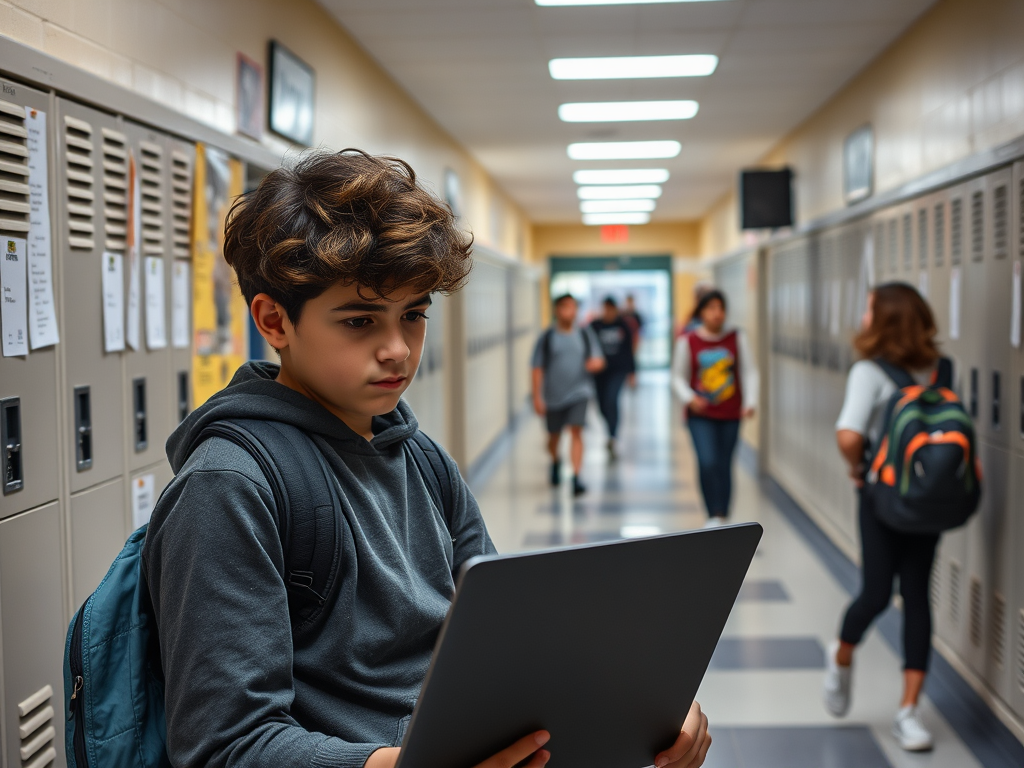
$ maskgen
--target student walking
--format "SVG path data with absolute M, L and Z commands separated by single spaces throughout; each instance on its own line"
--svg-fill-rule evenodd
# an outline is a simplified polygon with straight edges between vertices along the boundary
M 573 469 L 572 487 L 574 495 L 581 495 L 586 490 L 580 478 L 584 453 L 583 432 L 588 401 L 595 395 L 593 376 L 605 368 L 605 360 L 598 339 L 589 327 L 577 327 L 578 304 L 573 296 L 566 294 L 556 298 L 553 304 L 554 324 L 541 334 L 536 344 L 532 359 L 532 387 L 534 407 L 537 414 L 545 417 L 548 435 L 548 450 L 552 460 L 550 482 L 554 487 L 561 482 L 561 466 L 559 456 L 559 445 L 562 432 L 568 427 L 571 437 L 570 457 Z
M 402 398 L 421 360 L 432 292 L 458 290 L 470 272 L 470 245 L 449 208 L 421 187 L 406 162 L 348 151 L 307 154 L 294 168 L 275 170 L 236 204 L 226 226 L 225 252 L 261 336 L 280 353 L 280 365 L 253 362 L 240 368 L 229 386 L 191 414 L 168 441 L 168 457 L 177 475 L 157 503 L 145 540 L 142 566 L 159 637 L 159 658 L 150 661 L 165 681 L 167 764 L 177 766 L 276 768 L 291 766 L 393 768 L 455 587 L 455 576 L 468 558 L 495 552 L 478 507 L 452 458 L 420 431 L 414 414 Z M 674 745 L 650 759 L 673 768 L 695 768 L 703 763 L 709 746 L 706 718 L 695 703 Z M 535 731 L 479 765 L 484 768 L 521 764 L 541 768 L 549 759 L 547 731 Z M 279 476 L 307 478 L 309 495 L 290 496 L 288 508 L 279 508 Z M 280 521 L 299 518 L 299 508 L 326 497 L 327 504 L 304 510 L 312 536 L 286 536 Z M 228 438 L 241 430 L 298 446 L 291 453 Z M 552 352 L 564 351 L 560 334 Z M 296 467 L 312 450 L 314 460 Z
M 897 385 L 893 375 L 905 377 L 908 384 L 952 386 L 951 364 L 941 358 L 935 341 L 936 327 L 929 305 L 912 286 L 892 282 L 875 288 L 869 295 L 861 330 L 853 343 L 861 358 L 849 371 L 844 403 L 836 424 L 837 443 L 858 493 L 862 560 L 862 589 L 845 613 L 838 640 L 829 648 L 824 698 L 826 709 L 837 718 L 845 715 L 850 706 L 854 652 L 875 618 L 889 606 L 896 577 L 902 594 L 904 622 L 903 642 L 905 659 L 903 697 L 892 730 L 905 751 L 930 750 L 934 741 L 918 715 L 917 705 L 928 667 L 931 648 L 932 619 L 929 598 L 929 579 L 940 535 L 905 533 L 880 520 L 877 496 L 864 486 L 869 459 L 880 451 L 890 398 L 906 384 Z
M 732 492 L 732 461 L 738 440 L 741 420 L 754 414 L 759 392 L 759 377 L 754 358 L 745 334 L 741 330 L 726 326 L 726 299 L 721 291 L 715 289 L 705 292 L 693 313 L 701 324 L 692 333 L 681 336 L 676 342 L 672 368 L 672 384 L 674 391 L 685 407 L 686 417 L 697 457 L 701 489 L 708 516 L 706 526 L 722 525 L 728 518 Z
M 599 341 L 606 363 L 605 369 L 595 375 L 595 382 L 598 404 L 607 426 L 609 436 L 607 445 L 610 461 L 617 459 L 616 442 L 619 419 L 619 397 L 625 381 L 635 382 L 635 361 L 631 328 L 619 312 L 615 299 L 609 295 L 603 300 L 603 315 L 590 324 Z

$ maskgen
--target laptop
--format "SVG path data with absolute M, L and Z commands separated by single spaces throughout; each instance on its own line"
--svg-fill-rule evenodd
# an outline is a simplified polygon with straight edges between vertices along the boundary
M 549 730 L 550 768 L 638 768 L 651 765 L 656 754 L 674 743 L 709 664 L 763 532 L 760 524 L 747 524 L 529 553 L 473 558 L 463 568 L 400 753 L 398 768 L 471 768 L 534 730 Z

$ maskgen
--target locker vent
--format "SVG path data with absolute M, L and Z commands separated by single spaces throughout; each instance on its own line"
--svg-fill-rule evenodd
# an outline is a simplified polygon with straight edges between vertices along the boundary
M 918 242 L 919 264 L 921 268 L 927 268 L 928 264 L 928 212 L 926 208 L 921 208 L 918 213 Z
M 190 231 L 192 207 L 192 163 L 188 155 L 183 152 L 175 151 L 172 155 L 172 191 L 173 233 L 173 253 L 175 257 L 184 258 L 189 258 L 191 254 Z
M 25 127 L 25 115 L 24 108 L 0 99 L 0 231 L 9 232 L 13 234 L 25 234 L 29 228 L 30 202 L 29 204 L 27 131 Z
M 894 273 L 897 268 L 898 234 L 898 222 L 895 218 L 888 222 L 888 262 L 890 273 Z
M 90 250 L 94 248 L 95 224 L 95 195 L 94 190 L 92 125 L 86 121 L 65 115 L 65 170 L 67 185 L 67 204 L 69 237 L 68 242 L 71 249 Z
M 51 704 L 53 690 L 50 685 L 46 685 L 31 696 L 18 704 L 21 768 L 42 768 L 54 762 L 57 755 L 54 744 L 55 730 L 53 726 L 54 710 Z
M 941 566 L 938 562 L 932 569 L 930 575 L 930 583 L 929 594 L 930 602 L 933 614 L 937 612 L 941 602 Z
M 982 646 L 983 628 L 982 585 L 980 580 L 977 576 L 972 576 L 970 582 L 969 605 L 969 635 L 972 646 L 978 647 Z
M 905 271 L 909 271 L 912 266 L 912 260 L 913 256 L 912 251 L 913 232 L 912 231 L 913 221 L 911 213 L 904 214 L 902 225 L 903 233 L 903 244 L 902 251 L 903 267 Z
M 963 223 L 962 200 L 958 198 L 951 201 L 951 241 L 950 245 L 951 261 L 952 265 L 958 265 L 962 262 L 963 248 Z
M 1018 615 L 1017 648 L 1017 674 L 1016 676 L 1018 688 L 1024 692 L 1024 610 L 1021 610 Z
M 125 251 L 127 244 L 128 208 L 128 157 L 127 140 L 124 134 L 108 128 L 102 128 L 103 146 L 103 174 L 105 226 L 105 247 L 110 250 Z
M 935 262 L 936 266 L 942 266 L 944 261 L 945 239 L 945 205 L 941 203 L 935 206 L 934 213 L 934 242 Z
M 951 560 L 949 570 L 949 617 L 952 624 L 955 627 L 959 626 L 961 613 L 960 606 L 960 593 L 961 589 L 960 580 L 961 569 L 957 562 Z
M 971 198 L 971 252 L 973 261 L 979 261 L 983 259 L 984 245 L 984 196 L 982 191 L 976 191 Z
M 1005 258 L 1008 254 L 1008 188 L 1004 185 L 998 187 L 994 190 L 993 203 L 993 247 L 994 257 L 998 259 Z
M 165 250 L 164 195 L 162 184 L 164 173 L 164 151 L 162 146 L 148 142 L 140 142 L 140 155 L 142 246 L 142 253 L 146 255 L 163 255 Z
M 883 263 L 883 251 L 885 244 L 885 231 L 883 223 L 878 223 L 875 228 L 874 239 L 874 251 L 875 267 L 880 268 Z
M 992 661 L 1000 668 L 1004 668 L 1006 659 L 1006 635 L 1005 631 L 1006 609 L 1005 597 L 996 591 L 993 596 L 991 628 L 992 646 Z

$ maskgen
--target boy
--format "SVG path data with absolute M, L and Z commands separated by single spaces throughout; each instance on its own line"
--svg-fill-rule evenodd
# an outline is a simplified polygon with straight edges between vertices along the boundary
M 554 324 L 540 335 L 534 349 L 532 361 L 532 388 L 535 412 L 546 418 L 548 437 L 548 449 L 552 462 L 550 481 L 553 486 L 559 485 L 561 478 L 561 467 L 559 457 L 559 444 L 563 430 L 568 426 L 571 436 L 571 460 L 573 468 L 572 486 L 574 496 L 580 496 L 586 490 L 580 479 L 584 452 L 583 435 L 587 404 L 594 395 L 593 375 L 604 369 L 605 362 L 598 339 L 589 327 L 576 328 L 578 305 L 573 295 L 564 294 L 553 301 Z
M 607 426 L 609 438 L 607 444 L 610 461 L 617 460 L 616 443 L 619 416 L 619 396 L 624 383 L 629 380 L 631 386 L 635 386 L 636 374 L 632 329 L 620 314 L 615 300 L 611 295 L 604 298 L 602 316 L 592 321 L 591 326 L 600 342 L 606 365 L 595 377 L 598 404 Z
M 311 153 L 292 170 L 278 169 L 235 206 L 226 228 L 225 250 L 260 333 L 280 354 L 281 366 L 259 363 L 243 365 L 229 386 L 190 416 L 168 441 L 168 454 L 177 476 L 159 502 L 150 524 L 143 567 L 157 619 L 165 689 L 168 755 L 173 766 L 392 768 L 454 589 L 454 575 L 469 557 L 494 551 L 475 501 L 447 454 L 453 510 L 446 521 L 405 445 L 417 432 L 416 418 L 400 397 L 414 377 L 423 347 L 430 293 L 457 291 L 470 273 L 470 242 L 458 229 L 450 210 L 422 189 L 406 163 L 347 150 L 339 154 Z M 198 441 L 205 425 L 236 418 L 290 423 L 315 440 L 335 476 L 332 487 L 341 509 L 339 573 L 315 616 L 291 623 L 278 513 L 269 482 L 247 451 L 219 437 Z M 695 705 L 675 746 L 658 757 L 680 766 L 701 764 L 707 748 L 706 719 Z M 529 768 L 545 765 L 547 732 L 529 734 L 481 765 L 491 768 L 511 766 L 530 757 Z

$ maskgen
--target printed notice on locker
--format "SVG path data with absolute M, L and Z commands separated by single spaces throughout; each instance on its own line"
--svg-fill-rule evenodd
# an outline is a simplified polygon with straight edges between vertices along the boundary
M 3 238 L 4 250 L 0 264 L 0 291 L 2 291 L 2 304 L 0 304 L 0 331 L 2 335 L 3 357 L 25 356 L 29 353 L 28 336 L 28 315 L 27 292 L 26 240 L 19 238 Z
M 146 257 L 145 262 L 145 270 L 146 274 L 145 283 L 146 329 L 147 347 L 152 350 L 166 348 L 167 344 L 165 321 L 166 312 L 165 301 L 164 261 L 159 257 Z
M 30 199 L 30 226 L 28 242 L 29 339 L 32 350 L 54 345 L 60 341 L 55 309 L 53 286 L 46 139 L 46 112 L 25 107 L 26 120 Z
M 950 325 L 949 335 L 952 340 L 960 339 L 961 311 L 961 267 L 952 267 L 950 275 L 949 321 Z
M 149 522 L 155 505 L 156 498 L 155 489 L 156 483 L 154 474 L 146 474 L 134 479 L 132 483 L 132 507 L 133 529 L 136 529 Z
M 103 254 L 102 269 L 103 310 L 104 334 L 104 348 L 106 352 L 117 352 L 125 350 L 124 305 L 123 255 L 108 252 Z
M 172 280 L 172 346 L 177 349 L 187 349 L 190 344 L 190 296 L 191 292 L 190 273 L 190 266 L 188 262 L 175 260 L 173 265 Z
M 1022 298 L 1021 274 L 1022 270 L 1022 264 L 1020 260 L 1016 260 L 1013 264 L 1012 292 L 1010 341 L 1013 348 L 1020 348 L 1021 344 Z

